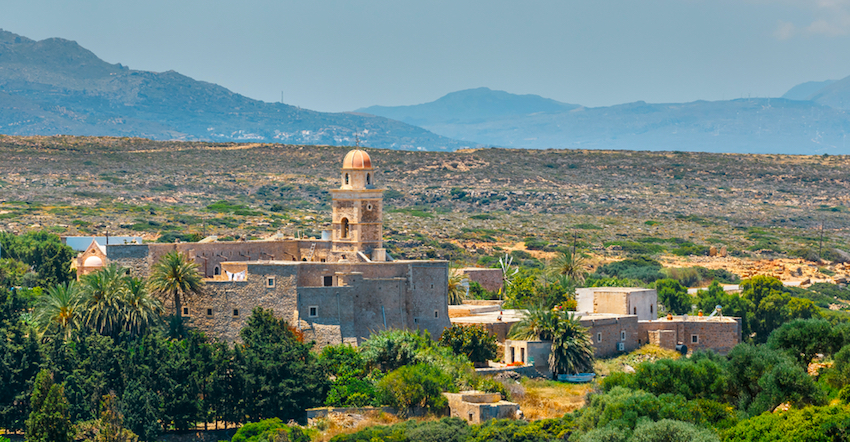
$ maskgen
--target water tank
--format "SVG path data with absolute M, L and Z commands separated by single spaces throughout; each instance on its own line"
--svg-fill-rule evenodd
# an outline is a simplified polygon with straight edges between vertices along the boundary
M 682 344 L 678 344 L 677 346 L 676 344 L 675 350 L 684 356 L 687 355 L 688 349 L 688 348 L 686 345 Z

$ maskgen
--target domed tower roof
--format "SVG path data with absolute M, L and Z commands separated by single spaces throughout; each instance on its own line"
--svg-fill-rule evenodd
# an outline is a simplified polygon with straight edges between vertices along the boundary
M 356 149 L 348 152 L 343 161 L 343 169 L 363 170 L 372 169 L 372 166 L 370 156 L 364 150 Z

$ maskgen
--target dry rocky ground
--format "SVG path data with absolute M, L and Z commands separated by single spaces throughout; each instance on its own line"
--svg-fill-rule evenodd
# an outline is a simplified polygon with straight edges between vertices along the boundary
M 527 252 L 541 259 L 574 242 L 602 261 L 640 252 L 634 244 L 663 244 L 662 252 L 675 249 L 674 239 L 702 246 L 728 247 L 730 256 L 722 264 L 746 273 L 754 260 L 792 259 L 795 249 L 819 249 L 823 225 L 823 247 L 850 250 L 850 157 L 611 151 L 481 149 L 450 153 L 370 150 L 381 183 L 387 188 L 385 230 L 391 252 L 410 258 L 439 257 L 470 262 L 524 247 L 530 237 L 547 245 Z M 330 189 L 336 187 L 340 162 L 348 147 L 166 142 L 124 138 L 0 136 L 0 229 L 15 232 L 46 228 L 63 235 L 134 234 L 151 241 L 169 233 L 259 238 L 275 234 L 316 236 L 329 225 Z M 802 265 L 804 277 L 819 279 L 829 276 Z M 784 268 L 769 270 L 783 274 L 796 271 L 794 262 L 779 261 Z M 689 262 L 710 267 L 718 264 L 694 256 Z M 845 270 L 826 267 L 830 273 Z

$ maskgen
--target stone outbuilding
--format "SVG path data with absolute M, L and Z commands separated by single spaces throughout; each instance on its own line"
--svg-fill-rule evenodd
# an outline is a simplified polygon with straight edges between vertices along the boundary
M 458 393 L 442 393 L 448 399 L 451 416 L 460 418 L 472 424 L 479 424 L 491 419 L 512 419 L 516 418 L 519 410 L 519 405 L 515 403 L 503 400 L 500 393 L 492 393 L 477 391 L 465 391 Z

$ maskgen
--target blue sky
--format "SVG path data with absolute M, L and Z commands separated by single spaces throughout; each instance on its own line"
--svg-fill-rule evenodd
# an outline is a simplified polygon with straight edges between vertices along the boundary
M 850 0 L 615 0 L 593 1 L 543 0 L 408 1 L 404 0 L 256 0 L 243 2 L 210 0 L 0 0 L 0 28 L 36 39 L 60 37 L 76 41 L 107 61 L 137 69 L 159 71 L 174 70 L 199 80 L 213 82 L 258 100 L 283 102 L 321 111 L 344 111 L 375 104 L 394 105 L 423 103 L 457 90 L 483 86 L 515 93 L 531 93 L 570 103 L 599 106 L 635 101 L 668 102 L 778 96 L 794 85 L 809 80 L 839 79 L 850 75 Z

